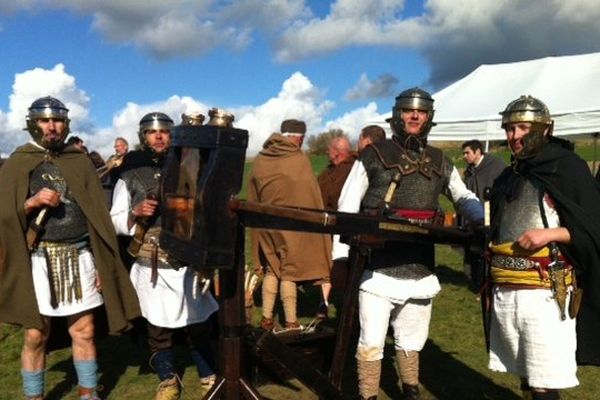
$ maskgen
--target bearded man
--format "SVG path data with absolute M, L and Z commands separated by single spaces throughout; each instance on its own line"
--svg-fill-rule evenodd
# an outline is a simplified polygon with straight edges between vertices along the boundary
M 104 200 L 104 195 L 95 168 L 86 154 L 74 146 L 65 146 L 65 140 L 69 132 L 68 110 L 61 101 L 49 96 L 35 100 L 30 106 L 27 117 L 27 129 L 34 140 L 17 148 L 1 169 L 0 179 L 3 183 L 0 195 L 0 243 L 3 253 L 0 268 L 0 321 L 19 325 L 24 328 L 24 341 L 21 360 L 24 392 L 27 399 L 43 399 L 47 343 L 53 317 L 66 317 L 72 342 L 73 360 L 78 379 L 80 399 L 97 399 L 97 363 L 94 326 L 94 310 L 104 304 L 111 333 L 122 332 L 130 326 L 129 322 L 140 314 L 135 292 L 127 278 L 127 273 L 119 258 L 117 241 Z

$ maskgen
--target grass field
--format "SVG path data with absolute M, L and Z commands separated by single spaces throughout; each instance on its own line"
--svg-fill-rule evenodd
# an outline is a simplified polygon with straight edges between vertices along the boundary
M 468 290 L 466 279 L 462 271 L 462 257 L 458 251 L 447 246 L 436 246 L 437 271 L 443 290 L 435 299 L 429 339 L 421 355 L 421 377 L 423 400 L 438 399 L 482 399 L 515 400 L 520 398 L 518 378 L 505 374 L 493 373 L 486 368 L 487 360 L 482 330 L 479 303 L 475 295 Z M 158 381 L 147 365 L 147 351 L 145 346 L 126 335 L 106 338 L 98 342 L 100 382 L 104 387 L 103 398 L 136 400 L 152 398 Z M 20 369 L 21 329 L 0 324 L 0 400 L 22 399 Z M 69 350 L 58 350 L 48 356 L 46 383 L 46 400 L 76 399 L 76 383 Z M 296 380 L 281 382 L 265 382 L 261 379 L 255 381 L 261 395 L 269 399 L 315 399 L 318 398 Z M 580 382 L 580 387 L 563 391 L 561 398 L 590 400 L 599 398 L 600 368 L 580 366 L 578 374 Z M 380 399 L 397 399 L 400 395 L 397 375 L 393 358 L 393 347 L 388 338 L 383 365 Z M 182 399 L 201 399 L 202 393 L 195 371 L 185 353 L 179 353 L 185 388 Z M 300 320 L 305 324 L 310 321 L 318 303 L 318 295 L 314 288 L 301 288 L 298 297 Z M 347 361 L 347 373 L 344 379 L 344 386 L 349 393 L 356 390 L 356 377 L 354 371 L 354 361 L 351 356 Z M 326 165 L 325 157 L 314 157 L 313 162 L 317 173 Z M 260 308 L 255 308 L 253 315 L 253 324 L 257 324 L 260 318 Z M 333 304 L 339 304 L 341 293 L 335 293 Z M 329 324 L 335 325 L 335 308 Z M 240 197 L 246 197 L 244 189 Z

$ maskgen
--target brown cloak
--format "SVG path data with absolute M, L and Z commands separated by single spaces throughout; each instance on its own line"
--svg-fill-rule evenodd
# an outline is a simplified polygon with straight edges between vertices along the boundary
M 323 209 L 323 205 L 320 190 L 308 159 L 298 146 L 280 134 L 273 134 L 265 143 L 262 150 L 254 161 L 249 178 L 248 193 L 248 200 L 274 205 Z M 319 280 L 330 276 L 331 240 L 329 235 L 288 231 L 252 229 L 253 260 L 256 267 L 269 265 L 277 277 L 282 280 L 298 281 Z
M 326 209 L 334 211 L 338 210 L 338 202 L 342 189 L 347 178 L 357 157 L 357 154 L 353 153 L 343 161 L 340 164 L 336 165 L 330 163 L 324 171 L 319 175 L 317 179 L 322 195 L 323 202 Z
M 0 170 L 0 245 L 4 253 L 0 263 L 0 321 L 20 325 L 26 328 L 42 329 L 42 321 L 34 292 L 30 258 L 25 238 L 28 223 L 24 209 L 24 203 L 29 193 L 29 177 L 32 170 L 43 161 L 45 150 L 31 144 L 26 144 L 16 149 Z M 141 315 L 138 301 L 127 272 L 120 259 L 116 236 L 108 211 L 103 190 L 93 165 L 87 156 L 78 150 L 69 147 L 52 161 L 59 169 L 67 182 L 67 186 L 87 219 L 91 247 L 97 269 L 101 282 L 109 329 L 112 334 L 124 331 L 129 327 L 129 321 Z

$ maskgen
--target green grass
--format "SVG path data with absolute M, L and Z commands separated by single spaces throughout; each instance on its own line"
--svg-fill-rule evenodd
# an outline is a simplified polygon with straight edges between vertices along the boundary
M 421 380 L 424 400 L 439 399 L 501 399 L 514 400 L 519 399 L 518 379 L 512 375 L 490 372 L 486 366 L 487 361 L 480 318 L 479 303 L 474 295 L 466 288 L 467 282 L 462 272 L 462 258 L 458 252 L 447 246 L 437 246 L 437 270 L 443 289 L 435 299 L 429 339 L 421 355 Z M 158 381 L 147 366 L 145 346 L 132 342 L 128 336 L 106 338 L 98 343 L 99 362 L 101 370 L 100 381 L 106 388 L 107 399 L 151 399 Z M 20 329 L 3 325 L 0 332 L 0 400 L 19 399 L 21 395 L 20 365 L 19 361 L 22 336 Z M 50 353 L 48 360 L 48 372 L 46 380 L 47 400 L 76 399 L 74 375 L 68 349 Z M 314 399 L 318 398 L 295 379 L 285 382 L 259 384 L 258 391 L 265 397 L 271 399 Z M 562 399 L 597 399 L 597 388 L 600 383 L 600 369 L 592 367 L 579 367 L 580 387 L 562 391 Z M 398 378 L 393 358 L 393 343 L 388 339 L 383 367 L 380 399 L 394 399 L 399 397 Z M 178 358 L 184 371 L 185 399 L 200 398 L 201 390 L 197 380 L 195 371 L 185 354 L 180 353 Z M 308 323 L 319 301 L 316 288 L 309 287 L 299 290 L 299 315 L 302 323 Z M 344 385 L 347 390 L 355 390 L 354 359 L 348 359 Z M 260 318 L 260 309 L 256 307 L 253 314 L 253 324 L 257 325 Z M 333 304 L 339 304 L 341 294 L 336 293 Z

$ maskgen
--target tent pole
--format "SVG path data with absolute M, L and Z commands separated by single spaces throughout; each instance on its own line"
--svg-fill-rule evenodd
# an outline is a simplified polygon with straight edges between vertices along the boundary
M 600 133 L 598 132 L 593 133 L 594 143 L 593 150 L 594 148 L 593 155 L 592 174 L 595 174 L 596 172 L 597 151 L 597 145 L 598 137 Z

